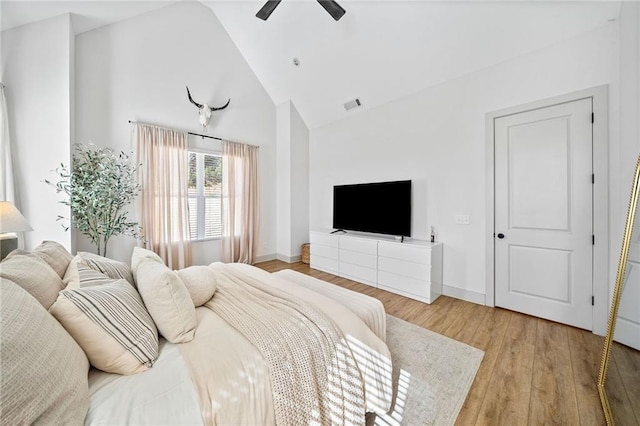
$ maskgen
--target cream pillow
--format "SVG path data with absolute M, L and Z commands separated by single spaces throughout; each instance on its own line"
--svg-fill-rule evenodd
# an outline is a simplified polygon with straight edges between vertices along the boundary
M 49 311 L 74 338 L 86 353 L 92 365 L 101 370 L 112 373 L 127 375 L 142 372 L 152 367 L 158 356 L 158 338 L 156 328 L 135 288 L 123 278 L 100 285 L 82 288 L 63 290 Z
M 135 280 L 136 274 L 137 269 L 142 262 L 149 260 L 153 261 L 157 263 L 164 264 L 164 261 L 157 254 L 150 250 L 139 247 L 134 247 L 132 255 L 131 263 L 131 267 Z
M 55 301 L 59 291 L 64 288 L 62 280 L 56 271 L 40 256 L 34 253 L 21 250 L 13 250 L 0 264 L 0 277 L 10 280 L 24 289 L 30 294 L 47 310 Z
M 78 266 L 81 261 L 81 256 L 77 255 L 73 257 L 67 268 L 63 277 L 63 282 L 64 288 L 80 288 L 80 279 L 79 275 Z
M 48 263 L 50 267 L 56 271 L 61 279 L 64 275 L 66 270 L 73 257 L 64 246 L 54 241 L 44 241 L 32 251 Z
M 53 317 L 30 295 L 23 289 L 9 280 L 0 279 L 0 357 L 2 364 L 0 371 L 0 380 L 2 387 L 0 394 L 0 424 L 14 425 L 41 424 L 77 425 L 83 424 L 89 405 L 88 377 L 89 363 L 85 354 L 75 341 Z
M 188 291 L 178 275 L 163 264 L 151 259 L 141 261 L 136 270 L 136 278 L 138 290 L 161 335 L 173 343 L 189 342 L 193 339 L 196 326 L 196 319 L 195 308 Z
M 216 274 L 213 270 L 206 266 L 193 266 L 175 271 L 185 286 L 192 300 L 195 307 L 202 306 L 212 298 L 216 290 L 217 285 Z

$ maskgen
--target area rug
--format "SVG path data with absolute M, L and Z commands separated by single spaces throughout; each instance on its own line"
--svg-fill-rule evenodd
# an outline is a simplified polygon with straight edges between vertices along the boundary
M 483 351 L 430 331 L 387 314 L 387 343 L 392 355 L 394 382 L 394 405 L 386 416 L 374 416 L 368 419 L 367 424 L 388 426 L 411 425 L 453 425 L 465 400 L 484 355 Z

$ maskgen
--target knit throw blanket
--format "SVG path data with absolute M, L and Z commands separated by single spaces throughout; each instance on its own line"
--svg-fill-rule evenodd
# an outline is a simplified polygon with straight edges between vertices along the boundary
M 215 312 L 258 348 L 268 365 L 271 377 L 276 425 L 310 425 L 365 424 L 364 386 L 359 370 L 343 335 L 334 322 L 314 307 L 267 285 L 237 270 L 222 269 L 217 271 L 217 293 L 205 306 Z

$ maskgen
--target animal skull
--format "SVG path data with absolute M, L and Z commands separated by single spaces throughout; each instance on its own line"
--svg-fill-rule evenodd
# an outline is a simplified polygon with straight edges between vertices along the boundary
M 230 103 L 230 98 L 224 106 L 220 107 L 211 107 L 205 103 L 206 104 L 200 104 L 194 101 L 191 96 L 187 85 L 187 89 L 188 97 L 189 101 L 198 107 L 199 121 L 202 127 L 203 131 L 207 130 L 212 113 L 214 111 L 225 109 Z

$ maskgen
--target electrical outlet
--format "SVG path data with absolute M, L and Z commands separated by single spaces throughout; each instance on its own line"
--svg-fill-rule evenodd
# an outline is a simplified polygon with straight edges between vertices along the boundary
M 470 224 L 470 216 L 468 215 L 456 215 L 455 219 L 455 223 L 457 224 L 468 225 Z

